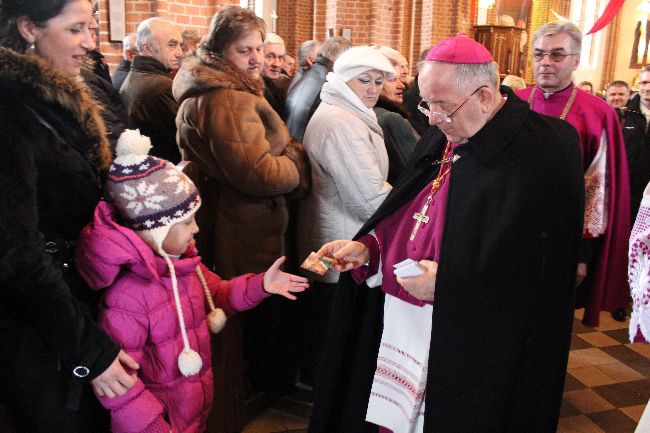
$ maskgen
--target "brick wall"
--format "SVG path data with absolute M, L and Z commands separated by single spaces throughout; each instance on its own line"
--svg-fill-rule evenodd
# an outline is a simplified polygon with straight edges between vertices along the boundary
M 379 44 L 388 45 L 399 50 L 406 56 L 414 71 L 420 51 L 453 34 L 462 33 L 473 35 L 472 25 L 476 14 L 476 0 L 369 0 L 365 1 L 351 0 L 277 0 L 278 21 L 276 30 L 285 40 L 288 52 L 294 54 L 303 41 L 311 39 L 325 40 L 327 29 L 333 28 L 335 35 L 341 35 L 342 29 L 350 29 L 352 42 L 356 44 Z M 159 16 L 176 23 L 181 30 L 194 29 L 202 35 L 206 34 L 211 16 L 226 4 L 239 4 L 239 0 L 126 0 L 126 33 L 134 32 L 140 22 L 148 17 Z M 107 5 L 108 0 L 99 0 L 101 19 L 101 50 L 112 68 L 121 60 L 121 44 L 108 41 Z M 254 8 L 255 0 L 248 0 L 248 8 Z
M 229 4 L 239 4 L 239 0 L 125 0 L 126 26 L 126 33 L 135 32 L 139 23 L 145 19 L 152 17 L 161 17 L 176 23 L 180 30 L 192 29 L 198 31 L 200 35 L 204 35 L 207 31 L 210 19 L 222 6 Z M 108 18 L 107 5 L 109 0 L 99 0 L 100 22 L 101 20 L 100 50 L 104 55 L 112 70 L 121 59 L 121 42 L 109 42 Z

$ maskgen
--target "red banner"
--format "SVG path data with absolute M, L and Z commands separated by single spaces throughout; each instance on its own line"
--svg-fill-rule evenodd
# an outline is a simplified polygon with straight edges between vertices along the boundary
M 609 24 L 614 17 L 618 12 L 622 6 L 625 0 L 610 0 L 602 16 L 596 21 L 591 29 L 587 34 L 592 34 L 600 30 Z

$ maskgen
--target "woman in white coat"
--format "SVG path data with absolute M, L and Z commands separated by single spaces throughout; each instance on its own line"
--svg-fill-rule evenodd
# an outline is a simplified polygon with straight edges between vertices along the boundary
M 298 222 L 298 241 L 301 258 L 306 257 L 310 251 L 317 251 L 324 243 L 337 239 L 350 239 L 381 204 L 391 189 L 387 181 L 389 163 L 382 132 L 373 109 L 381 92 L 383 81 L 396 73 L 389 60 L 377 49 L 366 45 L 348 49 L 337 58 L 320 94 L 321 102 L 307 126 L 303 140 L 303 144 L 310 161 L 312 183 L 311 190 L 307 198 L 300 204 Z M 323 334 L 333 285 L 338 281 L 338 273 L 331 269 L 323 276 L 314 276 L 311 293 L 313 309 L 308 308 L 310 317 L 314 322 L 312 328 L 312 359 L 317 358 L 319 342 Z

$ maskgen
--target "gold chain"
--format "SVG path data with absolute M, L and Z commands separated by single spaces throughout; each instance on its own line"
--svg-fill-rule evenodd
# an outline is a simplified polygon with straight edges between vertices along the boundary
M 561 113 L 560 119 L 565 120 L 572 105 L 574 101 L 577 91 L 577 87 L 573 87 L 571 94 Z M 531 110 L 533 110 L 533 104 L 535 92 L 538 89 L 536 85 L 532 90 L 530 94 L 527 102 L 528 102 Z

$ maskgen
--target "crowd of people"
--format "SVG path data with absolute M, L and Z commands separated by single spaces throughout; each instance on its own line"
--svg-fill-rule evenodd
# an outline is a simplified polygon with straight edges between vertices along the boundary
M 264 21 L 248 9 L 228 5 L 213 16 L 205 36 L 158 17 L 146 19 L 123 42 L 123 59 L 111 75 L 97 46 L 99 24 L 90 0 L 55 0 L 48 2 L 0 2 L 0 141 L 5 153 L 0 164 L 0 398 L 15 432 L 204 433 L 216 398 L 240 405 L 241 398 L 214 384 L 220 365 L 212 353 L 242 350 L 239 345 L 216 348 L 212 334 L 225 333 L 242 311 L 245 359 L 252 388 L 271 393 L 288 392 L 297 382 L 315 389 L 309 432 L 556 432 L 575 307 L 585 307 L 584 324 L 596 327 L 602 310 L 623 321 L 632 304 L 630 338 L 635 341 L 650 340 L 647 279 L 650 160 L 647 125 L 650 118 L 650 67 L 640 71 L 639 93 L 632 98 L 625 81 L 609 83 L 606 102 L 572 83 L 580 59 L 581 31 L 572 23 L 549 23 L 537 29 L 532 41 L 533 87 L 512 77 L 501 83 L 493 57 L 484 46 L 465 36 L 449 37 L 423 53 L 414 78 L 404 54 L 388 46 L 354 45 L 344 37 L 304 41 L 293 57 L 278 34 L 267 32 Z M 300 269 L 299 264 L 312 254 L 332 268 L 321 275 Z

